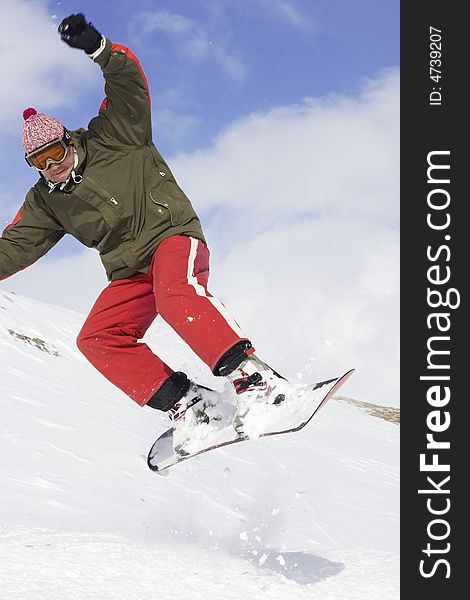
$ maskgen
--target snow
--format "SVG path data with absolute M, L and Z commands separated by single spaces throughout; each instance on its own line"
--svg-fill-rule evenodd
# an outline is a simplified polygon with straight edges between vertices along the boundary
M 2 409 L 0 435 L 0 600 L 78 600 L 223 599 L 314 600 L 394 600 L 399 597 L 398 474 L 399 425 L 371 415 L 349 402 L 331 400 L 305 429 L 295 434 L 245 442 L 192 459 L 171 469 L 166 476 L 155 474 L 146 467 L 146 453 L 155 439 L 169 425 L 164 414 L 134 404 L 91 368 L 74 344 L 84 319 L 82 315 L 0 290 L 0 397 Z M 145 339 L 173 367 L 185 371 L 203 385 L 224 387 L 160 321 L 156 322 Z M 320 380 L 337 374 L 318 373 Z M 340 393 L 348 394 L 347 383 Z

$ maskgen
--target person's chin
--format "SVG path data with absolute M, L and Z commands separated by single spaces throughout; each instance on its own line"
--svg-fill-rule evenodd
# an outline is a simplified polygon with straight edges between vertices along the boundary
M 60 172 L 56 175 L 51 175 L 47 178 L 53 183 L 64 183 L 70 177 L 70 173 L 66 171 L 62 172 Z

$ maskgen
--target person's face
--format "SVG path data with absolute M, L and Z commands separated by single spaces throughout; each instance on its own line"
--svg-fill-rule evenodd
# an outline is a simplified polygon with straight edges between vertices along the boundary
M 70 144 L 67 150 L 67 154 L 65 158 L 61 163 L 55 164 L 51 164 L 43 173 L 46 179 L 54 183 L 62 183 L 66 181 L 70 176 L 73 169 L 74 163 L 74 157 L 73 146 L 74 145 Z

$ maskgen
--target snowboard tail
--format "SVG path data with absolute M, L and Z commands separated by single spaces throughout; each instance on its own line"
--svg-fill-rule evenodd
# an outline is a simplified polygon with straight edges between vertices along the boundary
M 318 382 L 311 386 L 305 388 L 301 400 L 294 413 L 290 414 L 288 404 L 275 409 L 284 412 L 284 423 L 282 427 L 267 423 L 266 430 L 258 432 L 255 437 L 266 437 L 299 431 L 308 424 L 311 420 L 326 403 L 347 380 L 354 372 L 353 368 L 342 375 L 328 380 Z M 150 449 L 147 460 L 148 467 L 153 471 L 161 472 L 177 464 L 204 453 L 233 444 L 249 440 L 250 436 L 244 433 L 239 433 L 230 425 L 222 428 L 212 435 L 207 445 L 192 452 L 184 453 L 175 453 L 173 446 L 173 427 L 164 432 L 155 442 Z

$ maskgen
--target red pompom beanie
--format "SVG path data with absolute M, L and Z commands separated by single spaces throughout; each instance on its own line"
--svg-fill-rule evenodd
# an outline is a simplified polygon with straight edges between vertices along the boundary
M 23 113 L 24 123 L 22 133 L 22 143 L 26 154 L 28 154 L 45 144 L 56 139 L 64 137 L 64 127 L 58 120 L 51 116 L 37 112 L 35 108 L 27 108 Z

